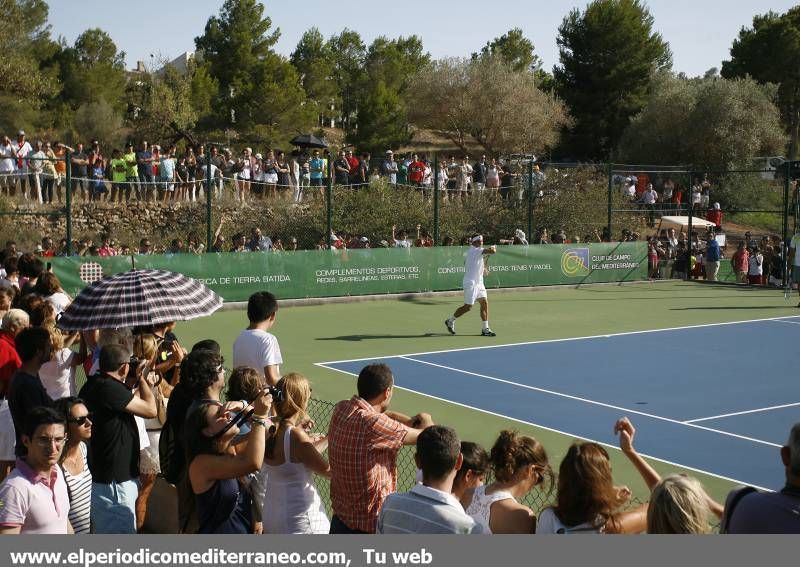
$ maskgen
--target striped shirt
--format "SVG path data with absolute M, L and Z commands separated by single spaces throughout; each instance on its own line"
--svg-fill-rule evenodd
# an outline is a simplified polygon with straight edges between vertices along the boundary
M 82 442 L 80 446 L 83 464 L 83 471 L 75 477 L 64 467 L 62 467 L 65 479 L 67 483 L 70 502 L 70 508 L 68 517 L 75 534 L 86 534 L 90 533 L 90 529 L 92 476 L 88 466 L 86 445 Z
M 465 511 L 457 499 L 451 494 L 423 485 L 416 485 L 408 493 L 393 493 L 386 498 L 378 519 L 376 534 L 467 534 L 482 533 L 482 528 Z

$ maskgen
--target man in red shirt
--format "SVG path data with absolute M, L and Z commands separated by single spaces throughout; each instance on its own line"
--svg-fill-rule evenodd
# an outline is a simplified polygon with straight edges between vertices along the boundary
M 426 165 L 423 161 L 420 160 L 417 154 L 414 154 L 410 165 L 409 166 L 409 181 L 414 185 L 418 187 L 422 187 L 423 183 Z
M 374 364 L 365 367 L 359 374 L 357 384 L 358 396 L 337 403 L 329 427 L 328 442 L 331 471 L 331 496 L 333 512 L 330 533 L 375 533 L 378 516 L 385 498 L 397 489 L 397 476 L 396 461 L 399 450 L 404 445 L 414 445 L 420 432 L 433 424 L 430 415 L 421 413 L 413 417 L 387 411 L 393 392 L 393 378 L 390 368 L 384 364 Z
M 11 309 L 4 317 L 2 321 L 2 331 L 0 331 L 0 481 L 6 477 L 15 461 L 15 431 L 6 396 L 10 379 L 21 366 L 21 360 L 16 350 L 15 343 L 15 337 L 21 331 L 29 326 L 29 316 L 25 311 L 18 309 Z
M 359 174 L 360 162 L 358 158 L 354 156 L 352 150 L 347 150 L 346 155 L 346 159 L 348 163 L 349 169 L 349 182 L 351 186 L 358 183 L 357 179 Z

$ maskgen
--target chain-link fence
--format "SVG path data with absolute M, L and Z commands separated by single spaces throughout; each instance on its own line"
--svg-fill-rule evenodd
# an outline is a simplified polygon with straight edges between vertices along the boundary
M 402 492 L 410 490 L 417 481 L 417 470 L 414 458 L 415 449 L 410 446 L 403 446 L 400 451 L 397 458 L 397 491 Z M 315 432 L 327 433 L 328 428 L 335 404 L 323 400 L 311 399 L 308 410 L 310 416 L 315 422 Z M 556 494 L 555 487 L 550 492 L 544 492 L 537 489 L 530 492 L 521 499 L 522 503 L 532 509 L 538 515 L 541 510 L 554 503 Z M 315 475 L 315 483 L 329 514 L 332 514 L 330 496 L 330 484 L 328 480 Z M 633 498 L 625 506 L 625 510 L 641 505 L 642 501 L 637 498 Z M 490 472 L 485 480 L 486 485 L 491 483 L 493 479 Z

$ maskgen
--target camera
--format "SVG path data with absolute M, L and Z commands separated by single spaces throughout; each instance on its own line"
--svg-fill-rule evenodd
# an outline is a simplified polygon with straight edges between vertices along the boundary
M 284 401 L 284 391 L 274 386 L 267 386 L 268 393 L 272 396 L 273 403 L 280 403 Z

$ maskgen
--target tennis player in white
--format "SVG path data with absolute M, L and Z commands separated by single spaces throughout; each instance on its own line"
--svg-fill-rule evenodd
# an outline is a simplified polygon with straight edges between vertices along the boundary
M 476 235 L 471 238 L 471 246 L 467 253 L 465 264 L 465 273 L 463 281 L 464 293 L 464 305 L 458 308 L 452 316 L 444 322 L 450 334 L 455 334 L 455 320 L 471 310 L 476 300 L 480 306 L 480 314 L 482 322 L 482 328 L 481 335 L 493 337 L 497 335 L 490 329 L 488 318 L 489 313 L 487 292 L 484 283 L 484 275 L 487 270 L 484 256 L 496 253 L 496 246 L 484 248 L 482 235 Z

